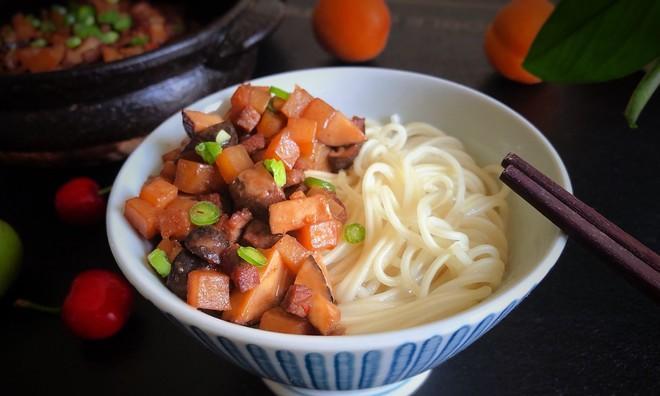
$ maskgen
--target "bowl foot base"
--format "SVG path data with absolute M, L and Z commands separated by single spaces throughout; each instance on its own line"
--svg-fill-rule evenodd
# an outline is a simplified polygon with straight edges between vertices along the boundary
M 333 395 L 350 396 L 373 396 L 377 395 L 398 396 L 407 396 L 413 394 L 424 382 L 430 374 L 430 369 L 418 375 L 399 382 L 379 387 L 365 389 L 341 391 L 335 391 L 317 390 L 297 387 L 286 385 L 263 378 L 264 383 L 268 386 L 273 393 L 278 396 L 329 396 Z

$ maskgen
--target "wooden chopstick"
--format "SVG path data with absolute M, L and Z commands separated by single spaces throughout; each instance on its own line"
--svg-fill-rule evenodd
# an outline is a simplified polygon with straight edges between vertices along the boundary
M 503 182 L 571 237 L 576 239 L 641 282 L 643 287 L 660 297 L 660 259 L 657 254 L 626 233 L 594 210 L 569 193 L 515 154 L 508 154 L 502 162 L 504 169 L 500 177 Z

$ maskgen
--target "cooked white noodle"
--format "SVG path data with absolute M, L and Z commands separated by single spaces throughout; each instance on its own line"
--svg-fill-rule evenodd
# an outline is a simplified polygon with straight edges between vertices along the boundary
M 508 252 L 505 232 L 507 213 L 506 197 L 508 190 L 497 181 L 498 166 L 479 167 L 463 147 L 460 141 L 425 123 L 400 124 L 396 116 L 385 126 L 368 120 L 366 131 L 368 138 L 350 171 L 336 174 L 309 170 L 306 175 L 322 178 L 335 184 L 337 193 L 348 209 L 349 217 L 347 224 L 358 222 L 366 227 L 366 240 L 359 244 L 350 244 L 342 240 L 336 248 L 324 255 L 342 314 L 342 323 L 350 334 L 383 331 L 409 327 L 446 317 L 469 307 L 488 297 L 501 281 Z

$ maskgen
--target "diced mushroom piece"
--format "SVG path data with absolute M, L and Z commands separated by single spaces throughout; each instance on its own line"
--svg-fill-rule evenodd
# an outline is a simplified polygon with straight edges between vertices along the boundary
M 274 307 L 265 312 L 262 316 L 259 325 L 259 329 L 282 333 L 305 335 L 318 334 L 308 320 L 290 314 L 286 312 L 279 307 Z
M 206 267 L 206 263 L 201 259 L 185 249 L 183 249 L 176 257 L 172 265 L 171 271 L 166 280 L 166 286 L 174 293 L 182 299 L 187 299 L 187 284 L 188 274 L 193 270 Z
M 231 308 L 229 294 L 230 290 L 229 283 L 229 276 L 210 269 L 199 269 L 191 271 L 188 275 L 187 284 L 187 303 L 195 308 L 219 311 L 223 311 Z
M 330 301 L 317 294 L 313 296 L 310 310 L 307 317 L 311 324 L 323 335 L 328 335 L 332 333 L 339 324 L 341 317 L 341 313 L 338 307 Z
M 220 115 L 213 113 L 206 113 L 187 109 L 182 111 L 182 117 L 184 129 L 190 137 L 194 137 L 199 132 L 213 125 L 222 123 L 223 119 Z
M 305 285 L 293 284 L 289 288 L 280 306 L 287 312 L 302 318 L 306 317 L 310 309 L 313 293 L 311 289 Z
M 238 245 L 232 244 L 223 254 L 220 266 L 223 272 L 229 275 L 236 288 L 241 292 L 245 292 L 257 286 L 260 282 L 259 272 L 257 268 L 241 259 L 237 253 Z
M 264 149 L 266 146 L 266 141 L 263 135 L 259 134 L 260 133 L 256 133 L 248 136 L 241 140 L 241 144 L 245 147 L 246 151 L 251 155 L 257 151 Z
M 351 144 L 353 145 L 344 146 L 333 149 L 329 152 L 328 157 L 328 162 L 333 172 L 337 172 L 340 170 L 349 168 L 353 163 L 355 159 L 358 155 L 361 148 L 361 144 Z
M 258 163 L 251 168 L 243 170 L 236 178 L 229 187 L 234 203 L 237 208 L 248 208 L 255 215 L 261 217 L 267 216 L 269 207 L 273 204 L 285 200 L 286 198 L 282 189 L 276 185 L 272 175 L 267 171 L 261 163 Z
M 269 249 L 282 238 L 282 234 L 272 234 L 267 223 L 258 219 L 253 219 L 247 226 L 243 234 L 242 239 L 245 244 L 251 246 L 262 249 Z
M 282 261 L 278 251 L 273 249 L 264 252 L 267 258 L 267 263 L 258 269 L 260 274 L 260 284 L 244 293 L 237 289 L 233 290 L 230 297 L 232 309 L 223 312 L 222 319 L 236 323 L 246 325 L 250 325 L 259 321 L 264 312 L 278 305 L 292 281 L 289 273 Z
M 223 216 L 215 226 L 218 229 L 224 233 L 227 239 L 231 242 L 235 242 L 239 240 L 244 229 L 253 218 L 252 214 L 249 209 L 244 208 L 235 212 L 230 216 Z
M 216 142 L 218 134 L 224 131 L 230 138 L 222 143 L 222 147 L 229 147 L 238 144 L 238 136 L 235 126 L 229 121 L 224 121 L 218 124 L 214 124 L 200 131 L 193 136 L 191 140 L 191 145 L 194 145 L 192 150 L 199 142 Z
M 333 218 L 329 204 L 329 199 L 322 194 L 302 199 L 284 201 L 272 204 L 269 208 L 269 222 L 272 233 L 285 233 L 290 231 L 299 229 L 307 225 L 330 220 Z
M 333 303 L 335 300 L 331 285 L 328 280 L 327 271 L 324 264 L 320 260 L 318 257 L 308 256 L 300 267 L 295 279 L 294 284 L 303 285 L 311 289 L 314 294 L 322 296 Z
M 194 254 L 212 264 L 220 265 L 222 253 L 229 247 L 229 242 L 223 233 L 212 226 L 202 226 L 191 231 L 184 241 L 184 246 Z

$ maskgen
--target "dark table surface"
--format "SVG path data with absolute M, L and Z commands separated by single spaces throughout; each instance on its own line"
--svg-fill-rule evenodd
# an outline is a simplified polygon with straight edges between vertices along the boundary
M 3 394 L 61 394 L 80 395 L 141 394 L 268 394 L 261 380 L 211 354 L 198 342 L 181 334 L 154 306 L 138 296 L 134 313 L 126 328 L 114 338 L 101 342 L 82 342 L 71 335 L 56 317 L 13 309 L 10 302 L 18 296 L 49 303 L 61 302 L 75 273 L 91 267 L 117 268 L 108 247 L 103 224 L 82 230 L 60 224 L 52 210 L 52 199 L 57 186 L 72 176 L 88 175 L 110 185 L 121 163 L 80 169 L 28 169 L 5 166 L 0 167 L 0 217 L 14 225 L 23 238 L 26 249 L 22 272 L 14 288 L 0 303 L 1 330 L 0 389 Z M 584 86 L 518 85 L 496 75 L 486 61 L 482 48 L 483 31 L 503 1 L 392 0 L 393 25 L 388 48 L 371 66 L 410 70 L 445 78 L 478 89 L 515 109 L 540 129 L 556 147 L 569 170 L 576 194 L 656 251 L 660 249 L 660 98 L 657 94 L 642 115 L 639 130 L 628 130 L 621 113 L 640 74 L 609 83 Z M 418 395 L 529 394 L 658 394 L 660 387 L 660 307 L 586 250 L 571 241 L 547 278 L 505 320 L 463 352 L 433 371 Z M 289 1 L 287 16 L 276 33 L 261 46 L 256 75 L 339 64 L 320 49 L 312 35 L 309 19 L 312 2 Z

